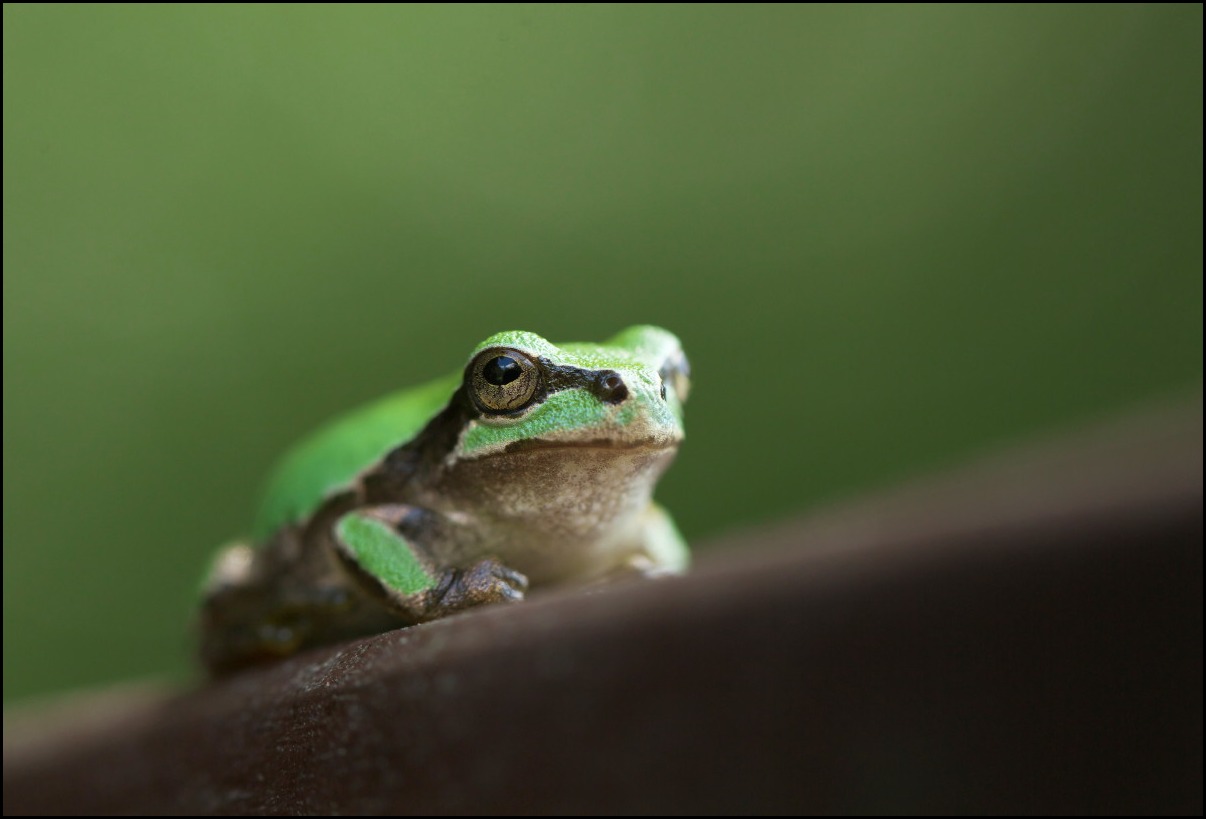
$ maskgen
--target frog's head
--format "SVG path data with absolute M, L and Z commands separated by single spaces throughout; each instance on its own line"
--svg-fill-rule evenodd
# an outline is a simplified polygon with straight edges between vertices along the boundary
M 689 369 L 679 341 L 671 332 L 652 326 L 633 326 L 602 344 L 579 343 L 556 345 L 533 333 L 517 331 L 499 333 L 483 341 L 472 353 L 464 374 L 464 390 L 476 411 L 459 438 L 454 455 L 459 461 L 540 448 L 578 447 L 657 450 L 673 450 L 683 438 L 682 408 L 689 386 Z

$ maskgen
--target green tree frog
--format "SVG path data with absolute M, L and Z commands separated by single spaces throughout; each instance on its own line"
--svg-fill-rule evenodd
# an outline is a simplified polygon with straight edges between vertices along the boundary
M 652 500 L 653 487 L 683 440 L 682 409 L 689 387 L 689 369 L 678 338 L 659 327 L 635 325 L 602 344 L 553 344 L 532 332 L 501 332 L 476 345 L 462 373 L 388 396 L 330 424 L 289 451 L 270 480 L 249 541 L 236 543 L 220 551 L 207 582 L 201 616 L 203 661 L 215 674 L 317 645 L 435 619 L 479 605 L 522 600 L 529 587 L 594 582 L 628 574 L 651 576 L 684 571 L 690 552 L 667 513 Z

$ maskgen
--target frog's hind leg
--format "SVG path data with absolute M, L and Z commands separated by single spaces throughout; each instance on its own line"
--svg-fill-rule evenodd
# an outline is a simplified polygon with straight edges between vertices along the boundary
M 309 541 L 301 530 L 285 529 L 260 549 L 243 542 L 226 547 L 217 557 L 205 589 L 201 615 L 201 656 L 210 673 L 223 673 L 263 661 L 284 657 L 306 648 L 375 633 L 442 617 L 474 606 L 522 600 L 528 584 L 525 576 L 488 557 L 466 568 L 440 566 L 401 533 L 416 510 L 402 505 L 386 505 L 351 511 L 338 518 L 324 536 Z
M 528 584 L 525 576 L 489 557 L 463 569 L 437 565 L 427 551 L 404 535 L 404 531 L 417 527 L 416 521 L 430 519 L 430 514 L 406 505 L 392 504 L 355 510 L 342 516 L 334 526 L 336 553 L 350 572 L 368 592 L 379 598 L 385 605 L 416 622 L 431 620 L 474 606 L 522 600 Z
M 285 532 L 261 549 L 244 542 L 227 546 L 218 554 L 205 586 L 201 615 L 201 658 L 211 673 L 217 674 L 289 655 L 307 647 L 398 625 L 397 616 L 380 611 L 378 607 L 366 607 L 364 597 L 341 577 L 332 565 L 326 572 L 312 564 L 291 559 L 291 549 L 297 544 Z
M 200 619 L 201 660 L 212 674 L 227 672 L 263 659 L 289 654 L 297 648 L 280 640 L 280 632 L 269 633 L 263 605 L 266 598 L 262 583 L 257 582 L 256 566 L 260 555 L 251 543 L 235 542 L 222 548 L 214 560 L 202 590 L 203 600 Z

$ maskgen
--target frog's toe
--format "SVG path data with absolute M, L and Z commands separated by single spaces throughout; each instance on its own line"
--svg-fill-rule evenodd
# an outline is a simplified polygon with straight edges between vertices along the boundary
M 522 600 L 528 587 L 528 580 L 525 575 L 503 564 L 495 558 L 486 558 L 471 567 L 464 575 L 467 589 L 481 598 L 482 602 L 497 602 Z
M 456 571 L 439 600 L 438 609 L 449 613 L 471 607 L 496 603 L 523 601 L 528 584 L 527 577 L 493 558 L 485 558 L 466 570 Z
M 529 585 L 528 578 L 523 574 L 495 560 L 491 559 L 495 566 L 493 569 L 494 576 L 517 592 L 521 600 Z

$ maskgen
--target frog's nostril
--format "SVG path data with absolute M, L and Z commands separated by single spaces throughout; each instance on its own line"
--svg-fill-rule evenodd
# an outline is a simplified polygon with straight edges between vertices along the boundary
M 596 384 L 596 393 L 600 399 L 608 403 L 620 403 L 628 397 L 628 390 L 619 374 L 612 371 L 604 371 L 599 374 Z

